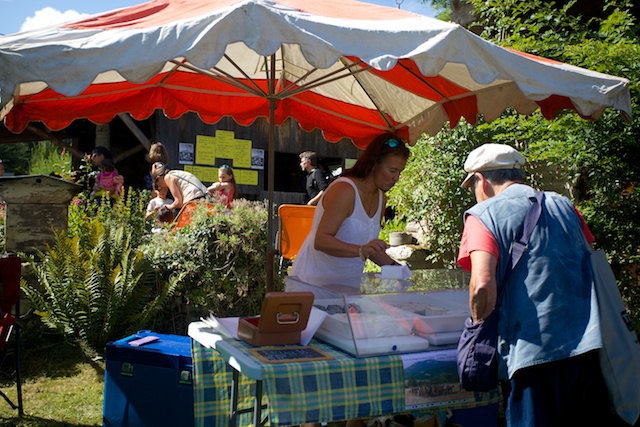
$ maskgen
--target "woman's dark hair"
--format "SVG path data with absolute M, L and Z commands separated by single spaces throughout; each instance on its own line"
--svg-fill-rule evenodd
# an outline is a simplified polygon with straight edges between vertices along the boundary
M 106 158 L 112 158 L 112 156 L 110 152 L 106 147 L 102 146 L 96 146 L 92 151 L 91 155 L 92 157 L 96 155 L 102 155 Z
M 405 160 L 409 158 L 410 152 L 406 144 L 402 139 L 391 134 L 384 134 L 375 138 L 369 145 L 358 159 L 353 167 L 345 171 L 341 176 L 348 176 L 352 177 L 363 178 L 369 175 L 377 164 L 381 163 L 387 156 L 392 155 L 404 158 Z
M 111 158 L 104 158 L 101 163 L 101 165 L 100 165 L 103 170 L 107 172 L 111 172 L 115 171 L 115 164 Z
M 151 173 L 152 183 L 155 183 L 158 177 L 163 176 L 168 172 L 171 170 L 164 163 L 160 162 L 155 162 L 151 167 Z

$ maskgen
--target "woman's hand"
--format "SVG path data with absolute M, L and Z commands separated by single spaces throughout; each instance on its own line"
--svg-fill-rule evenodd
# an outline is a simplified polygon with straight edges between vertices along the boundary
M 390 247 L 387 243 L 382 240 L 378 239 L 374 239 L 359 248 L 359 254 L 363 260 L 371 258 L 375 258 L 382 253 L 386 254 L 386 250 Z

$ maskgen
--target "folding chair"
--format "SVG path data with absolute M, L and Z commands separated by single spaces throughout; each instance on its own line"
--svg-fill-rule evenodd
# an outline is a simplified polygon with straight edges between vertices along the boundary
M 13 403 L 5 393 L 0 390 L 0 396 L 14 409 L 18 409 L 19 416 L 23 416 L 23 411 L 21 381 L 19 325 L 17 324 L 20 314 L 19 306 L 20 296 L 21 260 L 18 256 L 8 256 L 10 257 L 0 258 L 0 274 L 1 288 L 2 292 L 0 296 L 0 368 L 12 349 L 15 364 L 17 395 L 17 405 Z
M 315 211 L 315 206 L 288 204 L 281 204 L 278 208 L 278 225 L 277 250 L 280 256 L 280 269 L 281 271 L 286 260 L 289 262 L 293 261 L 306 237 L 311 230 Z

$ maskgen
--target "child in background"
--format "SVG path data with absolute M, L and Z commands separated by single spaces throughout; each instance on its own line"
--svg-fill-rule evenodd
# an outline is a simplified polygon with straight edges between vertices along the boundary
M 166 205 L 163 205 L 156 211 L 155 216 L 156 220 L 158 224 L 164 224 L 173 222 L 175 218 L 173 211 L 169 209 Z
M 162 142 L 156 140 L 150 147 L 149 151 L 145 157 L 150 166 L 156 162 L 161 162 L 166 165 L 169 161 L 169 155 L 165 147 Z M 150 170 L 145 179 L 147 189 L 153 190 L 153 184 Z
M 235 196 L 236 186 L 232 168 L 228 164 L 224 164 L 219 167 L 218 174 L 218 182 L 213 183 L 208 189 L 209 193 L 213 195 L 218 200 L 229 209 L 231 208 L 231 203 Z
M 149 201 L 146 211 L 146 219 L 149 219 L 153 217 L 159 209 L 161 207 L 173 203 L 173 199 L 168 198 L 168 187 L 164 186 L 156 186 L 154 183 L 153 187 L 153 191 L 156 196 Z M 174 219 L 172 218 L 168 221 L 161 221 L 164 222 L 170 222 Z M 163 218 L 156 218 L 160 221 Z
M 108 158 L 104 158 L 100 164 L 100 171 L 97 176 L 93 190 L 90 195 L 93 197 L 100 197 L 103 195 L 107 195 L 111 197 L 119 198 L 122 194 L 123 184 L 116 179 L 119 175 L 115 168 L 115 165 L 112 159 Z

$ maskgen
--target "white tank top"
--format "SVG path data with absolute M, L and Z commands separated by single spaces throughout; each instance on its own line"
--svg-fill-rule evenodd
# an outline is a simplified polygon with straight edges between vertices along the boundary
M 359 275 L 363 272 L 364 263 L 358 256 L 349 258 L 331 256 L 314 248 L 315 238 L 320 221 L 324 213 L 323 200 L 321 199 L 316 208 L 311 230 L 304 242 L 293 263 L 290 275 L 295 276 L 303 282 L 318 285 L 328 284 L 349 283 L 349 279 Z M 383 199 L 383 193 L 379 189 L 379 199 L 377 211 L 372 218 L 368 216 L 362 204 L 358 190 L 354 182 L 345 176 L 334 181 L 333 185 L 337 182 L 345 182 L 351 185 L 355 194 L 353 213 L 342 222 L 335 237 L 343 242 L 356 245 L 362 245 L 379 237 Z

